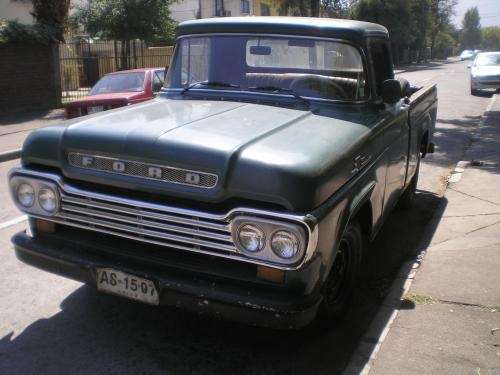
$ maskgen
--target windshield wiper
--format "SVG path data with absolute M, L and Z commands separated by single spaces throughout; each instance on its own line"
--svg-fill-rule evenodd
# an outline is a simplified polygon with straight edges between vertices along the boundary
M 194 82 L 187 86 L 182 90 L 181 94 L 183 94 L 190 90 L 190 89 L 200 85 L 205 86 L 221 87 L 240 88 L 238 85 L 225 82 L 211 81 L 200 81 L 198 82 Z
M 267 91 L 275 93 L 286 93 L 291 95 L 305 103 L 309 106 L 311 103 L 309 100 L 302 96 L 296 93 L 293 89 L 274 86 L 256 86 L 252 87 L 248 87 L 249 90 L 262 91 Z

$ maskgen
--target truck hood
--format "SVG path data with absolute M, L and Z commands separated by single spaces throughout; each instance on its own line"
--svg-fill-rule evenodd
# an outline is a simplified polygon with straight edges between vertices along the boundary
M 339 114 L 316 115 L 306 111 L 263 105 L 223 101 L 171 100 L 160 98 L 146 103 L 68 121 L 59 125 L 38 130 L 29 136 L 23 148 L 22 159 L 23 164 L 45 165 L 59 168 L 66 178 L 128 189 L 211 202 L 221 202 L 231 198 L 241 198 L 277 204 L 289 210 L 304 211 L 319 205 L 351 177 L 353 150 L 369 133 L 369 125 L 375 117 L 355 112 Z M 154 165 L 171 167 L 218 176 L 214 187 L 208 188 L 84 168 L 70 165 L 67 154 L 74 152 Z

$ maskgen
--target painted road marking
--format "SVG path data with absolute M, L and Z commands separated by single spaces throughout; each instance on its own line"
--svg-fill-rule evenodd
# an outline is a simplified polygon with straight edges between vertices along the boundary
M 18 224 L 27 220 L 27 216 L 25 215 L 13 219 L 2 223 L 0 223 L 0 230 L 3 229 L 7 228 L 14 225 Z

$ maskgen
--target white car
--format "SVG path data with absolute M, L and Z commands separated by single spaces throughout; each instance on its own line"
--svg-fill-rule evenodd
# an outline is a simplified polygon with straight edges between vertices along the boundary
M 477 55 L 470 67 L 471 71 L 471 95 L 477 94 L 480 90 L 489 89 L 493 89 L 495 90 L 500 89 L 500 52 L 482 52 Z
M 462 61 L 474 58 L 474 51 L 470 50 L 465 50 L 461 53 L 460 58 L 461 62 Z

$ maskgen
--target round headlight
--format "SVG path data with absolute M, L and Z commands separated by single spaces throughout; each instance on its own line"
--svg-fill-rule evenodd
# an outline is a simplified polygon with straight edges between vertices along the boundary
M 300 247 L 300 242 L 296 235 L 288 231 L 283 230 L 279 230 L 272 236 L 271 243 L 271 247 L 275 254 L 281 258 L 286 259 L 290 259 L 296 256 L 299 251 Z
M 33 186 L 32 186 L 28 183 L 22 183 L 18 186 L 17 191 L 17 199 L 19 203 L 23 206 L 27 208 L 32 206 L 35 200 L 35 194 Z
M 53 213 L 56 210 L 57 206 L 57 196 L 55 192 L 52 188 L 47 187 L 43 187 L 39 190 L 38 197 L 38 201 L 41 208 L 45 211 L 49 213 Z
M 257 227 L 253 225 L 249 224 L 245 224 L 240 227 L 238 231 L 238 240 L 240 244 L 246 251 L 253 252 L 257 252 L 263 249 L 265 244 L 265 236 L 263 231 Z

